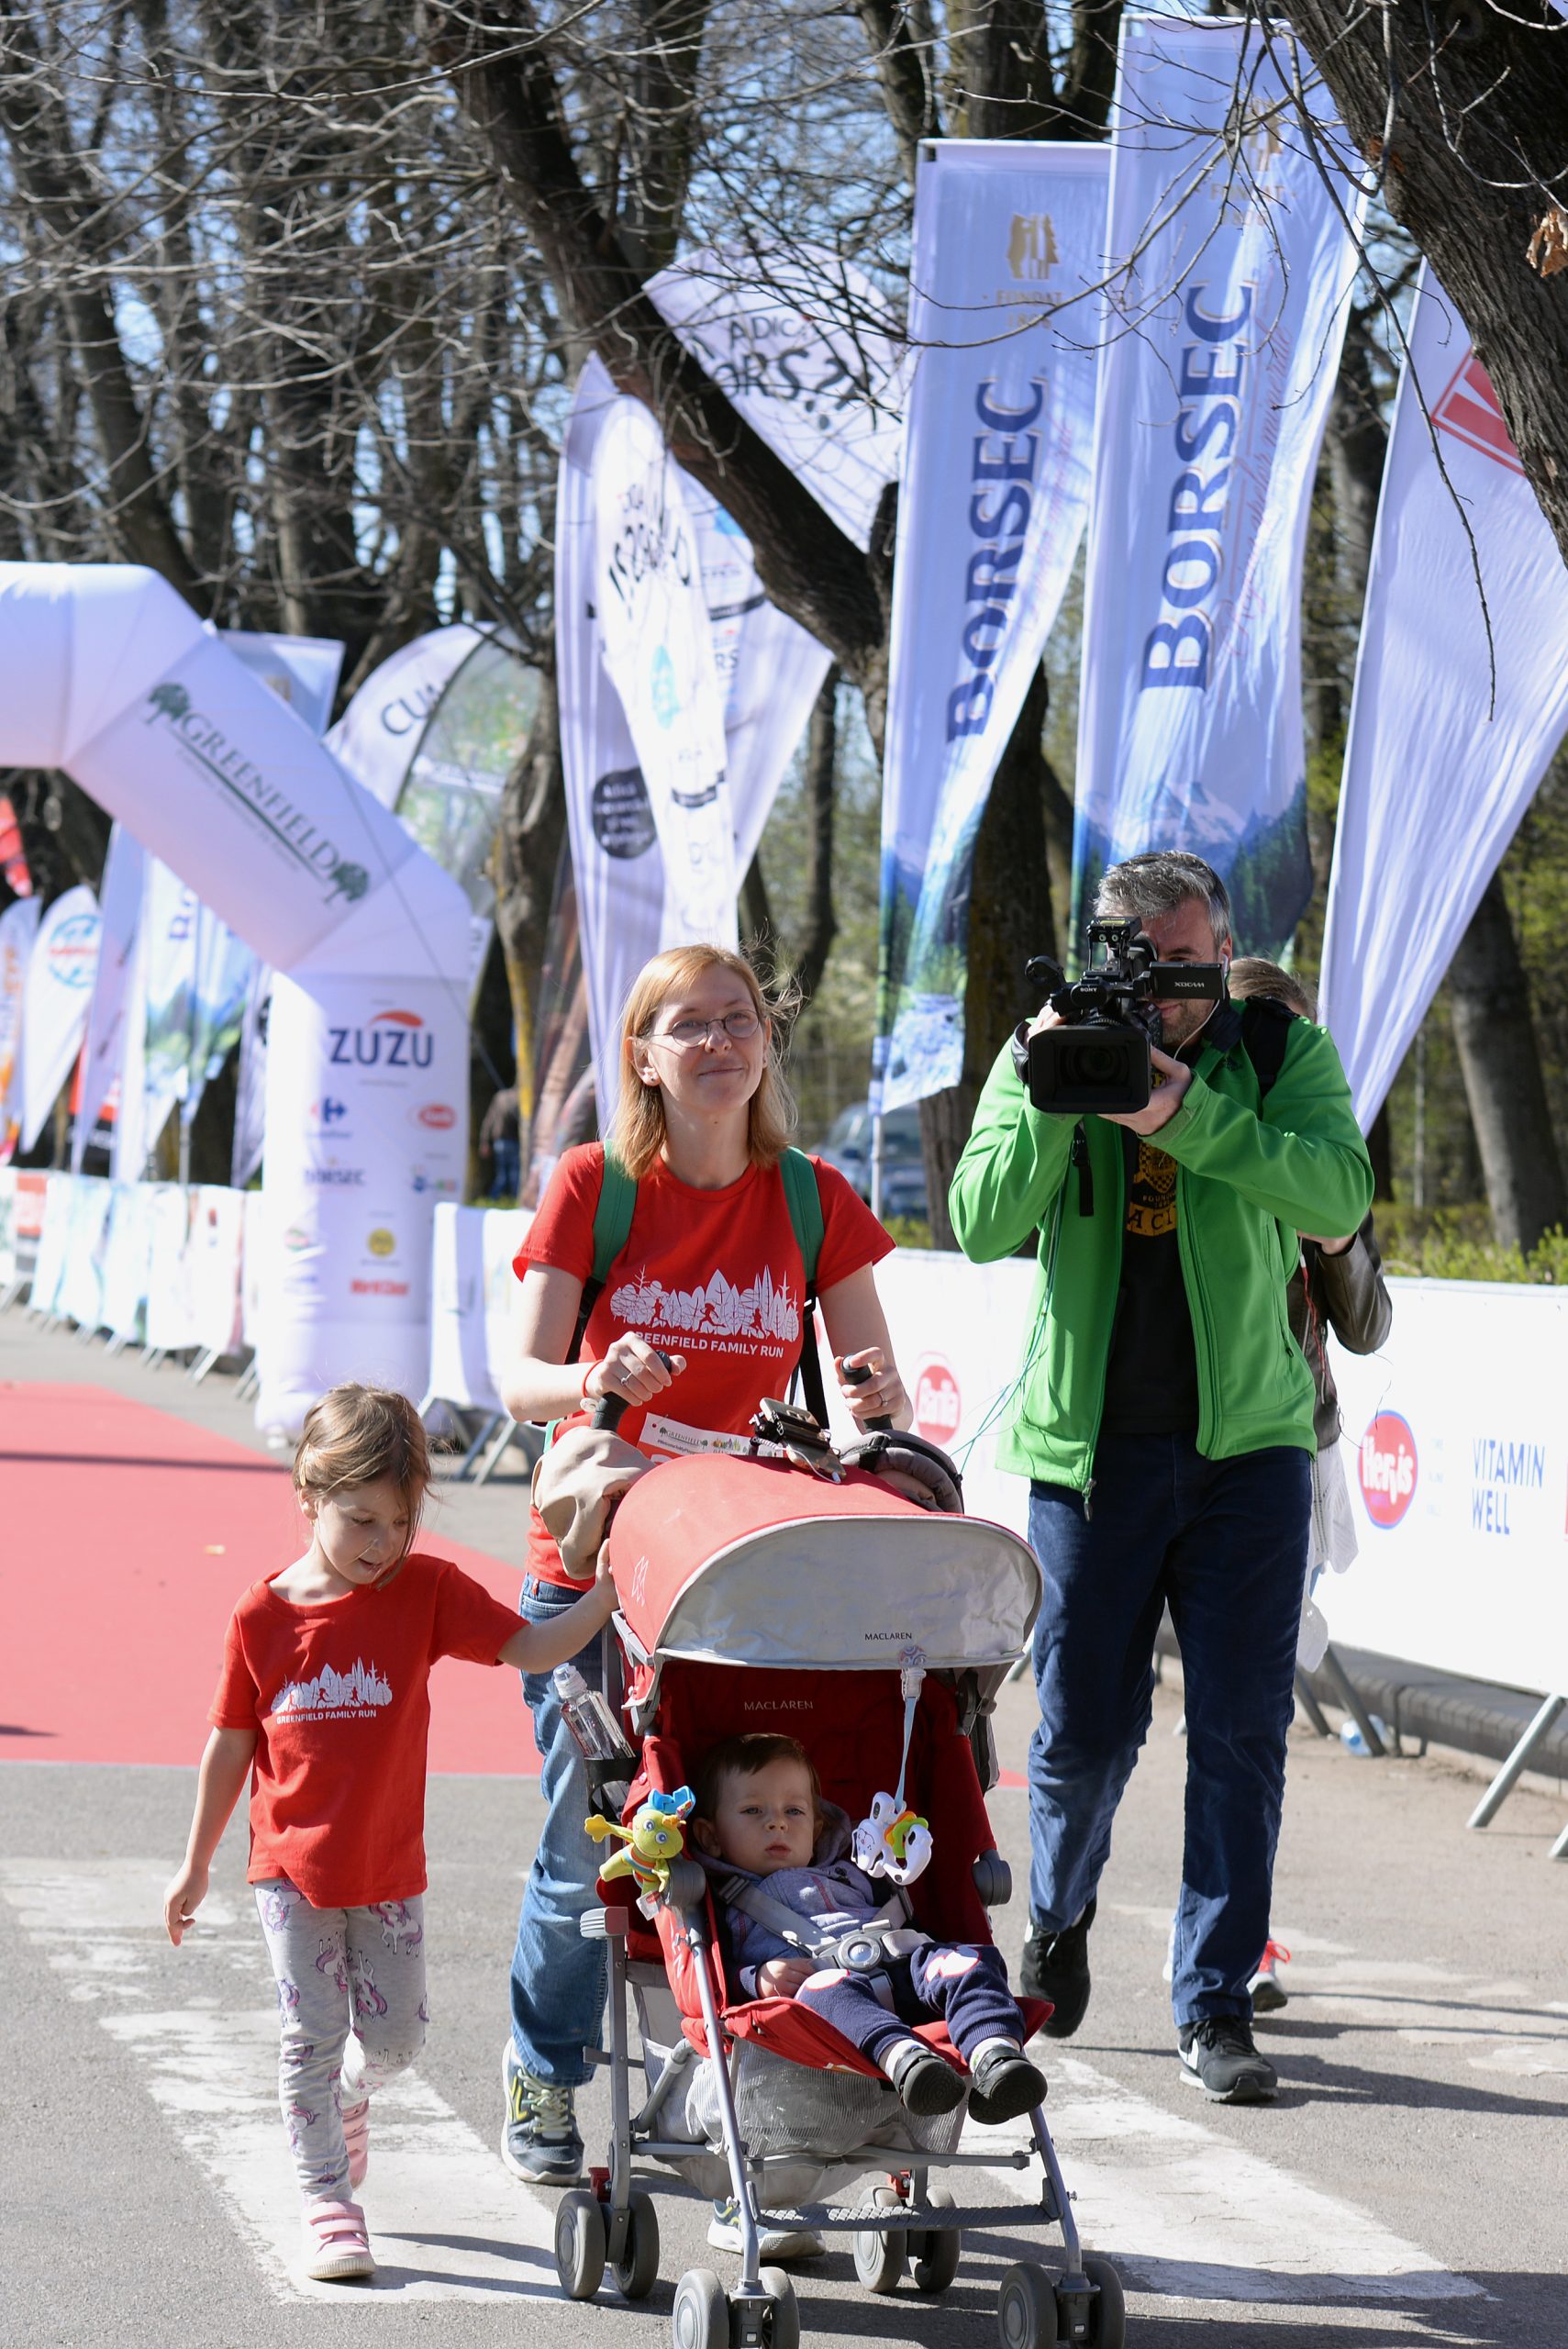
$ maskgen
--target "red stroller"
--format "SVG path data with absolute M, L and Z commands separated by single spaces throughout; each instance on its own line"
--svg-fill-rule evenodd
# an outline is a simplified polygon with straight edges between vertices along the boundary
M 640 1756 L 623 1813 L 691 1781 L 711 1746 L 737 1731 L 784 1731 L 807 1745 L 828 1798 L 857 1820 L 896 1771 L 907 1728 L 902 1671 L 921 1661 L 905 1780 L 908 1802 L 930 1822 L 934 1855 L 907 1894 L 916 1926 L 944 1941 L 989 1941 L 988 1909 L 1011 1894 L 982 1798 L 996 1774 L 989 1718 L 996 1691 L 1028 1639 L 1039 1607 L 1039 1568 L 1027 1544 L 994 1523 L 927 1510 L 876 1475 L 840 1466 L 827 1452 L 828 1476 L 791 1459 L 718 1453 L 670 1461 L 639 1478 L 620 1503 L 608 1540 L 620 1607 L 614 1624 L 627 1668 L 623 1712 Z M 606 1906 L 582 1920 L 584 1935 L 608 1937 L 612 2129 L 607 2165 L 558 2205 L 557 2274 L 569 2298 L 592 2298 L 608 2264 L 625 2298 L 644 2298 L 659 2276 L 658 2213 L 639 2163 L 667 2165 L 704 2197 L 734 2196 L 742 2242 L 741 2277 L 728 2294 L 716 2273 L 694 2268 L 679 2279 L 672 2318 L 675 2349 L 796 2349 L 800 2318 L 790 2277 L 759 2263 L 759 2210 L 777 2226 L 850 2230 L 857 2275 L 873 2293 L 893 2293 L 908 2266 L 919 2291 L 942 2292 L 958 2273 L 963 2224 L 993 2232 L 1045 2224 L 1061 2230 L 1065 2272 L 1022 2261 L 1005 2274 L 998 2313 L 1005 2349 L 1084 2343 L 1118 2349 L 1126 2330 L 1120 2285 L 1109 2263 L 1083 2255 L 1044 2113 L 1032 2113 L 1030 2150 L 959 2151 L 965 2110 L 917 2120 L 854 2045 L 795 2000 L 740 1998 L 728 1982 L 707 1877 L 684 1857 L 648 1922 L 624 1876 L 599 1887 Z M 1039 2165 L 1040 2201 L 962 2208 L 929 2177 L 937 2170 Z M 628 1989 L 636 2002 L 646 2092 L 633 2099 Z M 940 2021 L 919 2034 L 962 2068 Z M 873 2176 L 884 2181 L 847 2202 L 828 2199 Z M 1051 2011 L 1038 2001 L 1023 2009 L 1031 2033 Z

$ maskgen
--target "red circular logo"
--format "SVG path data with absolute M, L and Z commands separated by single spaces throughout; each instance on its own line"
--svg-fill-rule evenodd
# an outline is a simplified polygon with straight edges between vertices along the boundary
M 437 1130 L 449 1130 L 455 1126 L 457 1114 L 452 1105 L 433 1102 L 423 1105 L 414 1114 L 418 1123 L 428 1129 Z
M 1397 1413 L 1382 1412 L 1373 1419 L 1362 1439 L 1359 1458 L 1360 1485 L 1368 1517 L 1374 1525 L 1386 1530 L 1397 1524 L 1407 1512 L 1415 1491 L 1418 1478 L 1418 1453 L 1413 1434 L 1407 1420 Z
M 956 1436 L 962 1418 L 962 1400 L 959 1384 L 948 1362 L 940 1356 L 926 1357 L 918 1366 L 915 1381 L 914 1404 L 916 1431 L 928 1440 L 945 1446 Z

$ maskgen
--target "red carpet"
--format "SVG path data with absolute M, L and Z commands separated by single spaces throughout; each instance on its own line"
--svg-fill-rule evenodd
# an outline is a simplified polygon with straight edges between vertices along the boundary
M 200 1755 L 228 1615 L 244 1588 L 300 1553 L 305 1545 L 287 1471 L 266 1457 L 161 1410 L 95 1386 L 0 1384 L 0 1758 L 194 1766 Z M 439 1772 L 515 1773 L 539 1769 L 516 1673 L 484 1669 L 447 1659 L 432 1674 L 430 1767 Z M 419 1546 L 454 1559 L 507 1604 L 516 1602 L 521 1570 L 429 1534 Z

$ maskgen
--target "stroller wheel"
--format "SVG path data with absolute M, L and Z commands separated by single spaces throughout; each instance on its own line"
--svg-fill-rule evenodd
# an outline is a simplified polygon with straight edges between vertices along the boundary
M 671 2321 L 672 2339 L 675 2349 L 730 2349 L 730 2316 L 728 2299 L 717 2275 L 709 2269 L 687 2270 L 676 2286 Z
M 934 2227 L 929 2231 L 912 2233 L 907 2239 L 914 2285 L 921 2293 L 935 2294 L 947 2290 L 958 2274 L 962 2247 L 962 2233 L 954 2227 Z M 937 2187 L 929 2190 L 929 2204 L 933 2213 L 954 2209 L 953 2198 L 946 2189 Z
M 562 2194 L 557 2206 L 555 2228 L 555 2251 L 558 2277 L 563 2293 L 571 2299 L 584 2300 L 594 2297 L 603 2277 L 606 2254 L 606 2239 L 603 2211 L 595 2196 L 585 2188 L 575 2188 Z
M 907 2245 L 904 2232 L 883 2232 L 868 2229 L 855 2231 L 851 2243 L 853 2261 L 858 2279 L 872 2292 L 884 2297 L 894 2293 L 905 2271 Z M 898 2206 L 898 2196 L 887 2188 L 878 2188 L 873 2199 L 879 2205 L 892 2210 Z
M 998 2308 L 999 2333 L 1004 2349 L 1054 2349 L 1059 2339 L 1058 2307 L 1052 2278 L 1043 2268 L 1030 2263 L 1019 2263 L 1008 2268 L 1003 2277 Z
M 770 2349 L 799 2349 L 801 2332 L 798 2304 L 792 2280 L 784 2270 L 775 2266 L 764 2266 L 759 2269 L 759 2280 L 770 2301 L 769 2319 Z
M 613 2278 L 623 2298 L 633 2302 L 646 2298 L 659 2278 L 660 2238 L 656 2207 L 650 2194 L 634 2188 L 629 2195 L 629 2214 L 625 2253 L 612 2263 Z
M 1091 2310 L 1088 2338 L 1093 2349 L 1123 2349 L 1126 2338 L 1126 2312 L 1123 2288 L 1117 2270 L 1107 2259 L 1086 2254 L 1081 2262 L 1085 2277 L 1098 2288 Z

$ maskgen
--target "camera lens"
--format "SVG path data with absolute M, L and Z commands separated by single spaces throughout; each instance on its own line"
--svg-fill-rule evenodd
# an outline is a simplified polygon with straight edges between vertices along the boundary
M 1063 1086 L 1075 1091 L 1126 1086 L 1132 1072 L 1126 1046 L 1108 1044 L 1084 1044 L 1063 1052 L 1060 1065 Z

